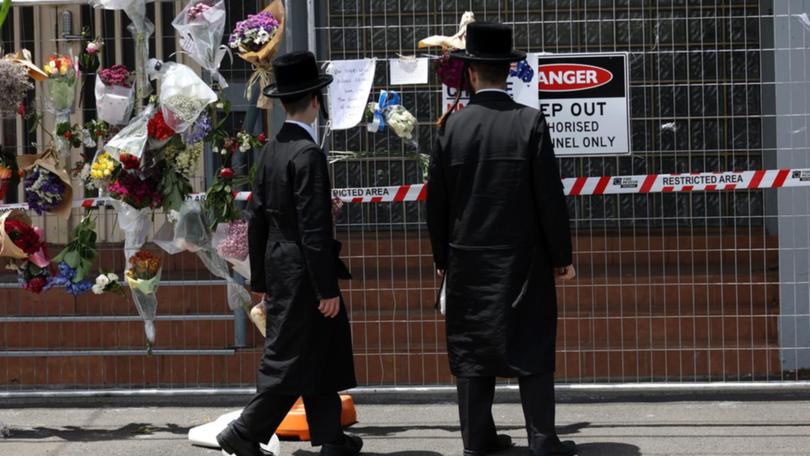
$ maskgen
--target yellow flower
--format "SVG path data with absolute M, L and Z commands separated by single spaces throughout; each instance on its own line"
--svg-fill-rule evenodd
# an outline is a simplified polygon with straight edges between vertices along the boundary
M 111 174 L 111 170 L 107 169 L 103 171 L 104 178 L 105 177 L 109 177 Z

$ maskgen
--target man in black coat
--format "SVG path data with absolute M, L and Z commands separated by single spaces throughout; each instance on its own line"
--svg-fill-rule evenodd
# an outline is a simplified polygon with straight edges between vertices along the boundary
M 446 285 L 446 323 L 449 360 L 452 373 L 458 378 L 459 409 L 465 456 L 480 456 L 512 446 L 508 436 L 497 436 L 491 411 L 496 377 L 518 377 L 531 452 L 535 456 L 576 454 L 574 442 L 560 442 L 554 427 L 554 395 L 555 343 L 557 318 L 555 277 L 568 280 L 574 277 L 569 220 L 563 189 L 545 118 L 539 111 L 514 102 L 505 90 L 510 63 L 525 59 L 525 53 L 512 50 L 512 29 L 500 24 L 472 23 L 467 28 L 466 49 L 452 54 L 465 62 L 465 79 L 474 94 L 466 108 L 443 118 L 430 166 L 428 188 L 428 222 L 436 266 Z
M 356 386 L 349 322 L 337 279 L 350 279 L 348 271 L 338 257 L 340 248 L 333 236 L 331 189 L 326 158 L 317 143 L 315 130 L 312 126 L 323 106 L 322 88 L 332 82 L 332 77 L 320 74 L 314 55 L 308 52 L 295 52 L 278 57 L 273 64 L 276 83 L 265 90 L 265 96 L 281 99 L 287 113 L 287 120 L 277 135 L 264 149 L 259 162 L 250 205 L 249 240 L 252 292 L 265 293 L 267 322 L 265 352 L 258 371 L 257 393 L 238 418 L 216 438 L 227 453 L 239 456 L 260 456 L 259 442 L 267 442 L 298 398 L 303 396 L 313 446 L 322 446 L 320 455 L 351 456 L 359 454 L 363 442 L 357 437 L 344 435 L 341 425 L 341 401 L 337 392 Z

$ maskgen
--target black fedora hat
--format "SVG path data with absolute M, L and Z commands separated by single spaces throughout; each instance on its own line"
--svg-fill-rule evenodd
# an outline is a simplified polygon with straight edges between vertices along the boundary
M 469 62 L 490 63 L 509 63 L 523 60 L 527 57 L 525 52 L 513 50 L 513 33 L 511 28 L 499 23 L 473 22 L 468 25 L 466 31 L 466 49 L 452 52 L 452 57 Z
M 268 85 L 264 91 L 264 95 L 271 98 L 280 98 L 293 97 L 320 89 L 330 84 L 333 80 L 332 75 L 321 74 L 314 55 L 307 51 L 296 51 L 277 57 L 273 62 L 273 67 L 275 83 Z

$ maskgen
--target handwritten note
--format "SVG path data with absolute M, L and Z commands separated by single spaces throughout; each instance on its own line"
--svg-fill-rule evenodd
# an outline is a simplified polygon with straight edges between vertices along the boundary
M 401 59 L 393 59 L 389 60 L 390 74 L 390 85 L 421 84 L 428 84 L 428 66 L 429 62 L 427 58 L 403 58 Z
M 367 105 L 375 73 L 376 59 L 361 59 L 359 60 L 344 60 L 331 62 L 326 72 L 334 77 L 334 81 L 329 87 L 329 112 L 333 130 L 340 130 L 352 128 L 361 121 Z

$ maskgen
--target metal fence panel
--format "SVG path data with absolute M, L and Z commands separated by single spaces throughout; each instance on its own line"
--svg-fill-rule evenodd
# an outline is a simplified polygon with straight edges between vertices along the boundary
M 630 52 L 632 156 L 615 158 L 566 158 L 559 161 L 564 177 L 660 174 L 808 167 L 807 40 L 810 26 L 808 2 L 653 0 L 328 0 L 316 3 L 315 49 L 321 61 L 378 57 L 373 97 L 388 87 L 388 58 L 424 53 L 415 46 L 419 39 L 436 34 L 453 35 L 464 11 L 474 11 L 478 20 L 499 20 L 514 26 L 516 47 L 533 52 Z M 810 319 L 807 267 L 810 250 L 810 213 L 806 189 L 584 196 L 569 198 L 579 278 L 560 289 L 557 379 L 568 384 L 727 381 L 792 381 L 808 379 Z M 0 293 L 0 392 L 40 388 L 251 387 L 262 341 L 251 327 L 242 347 L 235 347 L 237 317 L 228 311 L 223 288 L 192 255 L 167 259 L 171 272 L 160 293 L 157 352 L 145 357 L 141 327 L 132 305 L 122 300 L 85 297 L 75 300 L 57 291 L 34 298 L 15 289 L 10 275 Z M 445 353 L 443 320 L 433 308 L 437 288 L 422 203 L 347 204 L 336 228 L 355 279 L 344 287 L 351 316 L 358 378 L 363 386 L 452 384 Z M 335 188 L 401 185 L 421 182 L 424 170 L 415 150 L 389 133 L 370 134 L 362 127 L 332 133 L 330 150 L 360 152 L 364 156 L 333 165 Z M 44 19 L 71 8 L 107 38 L 111 61 L 131 64 L 134 58 L 121 15 L 72 7 L 15 7 L 2 39 L 7 48 L 25 46 L 45 56 L 55 44 L 41 41 Z M 439 83 L 433 75 L 429 86 L 402 86 L 403 104 L 418 117 L 419 152 L 428 152 L 442 104 Z M 184 2 L 173 1 L 148 6 L 161 31 L 153 44 L 163 58 L 176 50 L 169 22 Z M 107 236 L 101 266 L 105 269 L 124 269 L 113 210 L 99 212 L 99 231 Z M 1 140 L 23 153 L 32 153 L 26 122 L 4 119 Z M 250 70 L 239 59 L 224 72 L 236 100 Z M 230 24 L 259 9 L 259 1 L 228 2 Z M 67 231 L 67 224 L 41 219 L 54 239 Z M 296 2 L 294 12 L 304 14 L 303 2 Z M 201 169 L 197 184 L 202 188 L 205 172 Z M 234 119 L 241 124 L 249 114 L 245 112 Z

